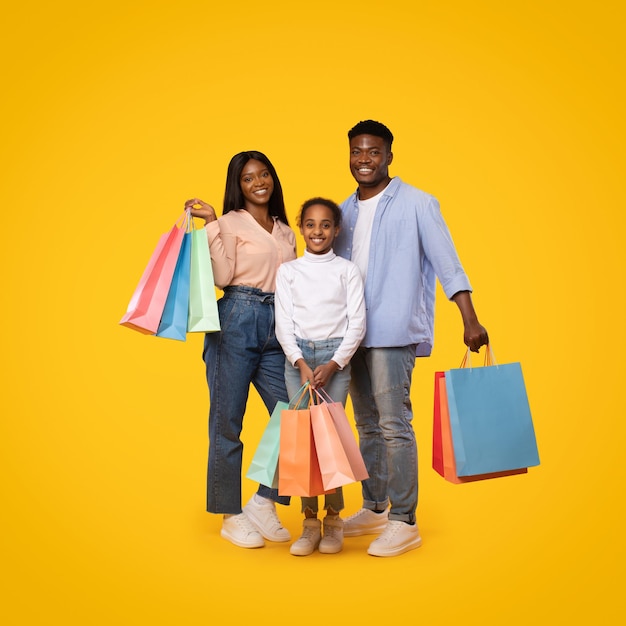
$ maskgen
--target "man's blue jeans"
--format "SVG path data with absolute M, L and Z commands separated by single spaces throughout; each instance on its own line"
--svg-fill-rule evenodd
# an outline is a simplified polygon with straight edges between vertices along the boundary
M 405 347 L 387 348 L 359 348 L 351 360 L 352 373 L 350 391 L 359 439 L 360 449 L 370 477 L 362 483 L 363 507 L 373 510 L 382 510 L 391 502 L 389 519 L 414 523 L 418 496 L 417 447 L 412 422 L 412 409 L 410 395 L 412 375 L 415 363 L 415 345 Z
M 270 414 L 278 401 L 289 402 L 284 378 L 285 356 L 275 336 L 274 294 L 247 287 L 227 287 L 218 303 L 221 332 L 205 334 L 203 358 L 205 362 L 210 399 L 209 422 L 209 451 L 207 489 L 207 510 L 213 513 L 238 514 L 242 511 L 241 484 L 243 443 L 240 438 L 250 385 L 254 385 Z M 277 491 L 261 485 L 258 490 L 259 495 L 283 504 L 289 504 L 289 497 L 279 496 Z M 248 419 L 267 421 L 268 415 L 250 415 Z

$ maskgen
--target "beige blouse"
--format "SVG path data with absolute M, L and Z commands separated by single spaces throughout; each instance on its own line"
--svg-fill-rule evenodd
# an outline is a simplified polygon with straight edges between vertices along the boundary
M 286 225 L 275 217 L 273 230 L 271 234 L 258 224 L 248 211 L 242 209 L 231 211 L 205 226 L 207 233 L 211 256 L 215 285 L 222 289 L 227 286 L 249 286 L 273 293 L 275 289 L 276 272 L 281 263 L 296 259 L 296 246 L 295 233 Z

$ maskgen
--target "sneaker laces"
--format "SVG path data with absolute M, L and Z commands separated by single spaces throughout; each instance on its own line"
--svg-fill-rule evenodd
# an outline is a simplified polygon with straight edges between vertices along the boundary
M 345 522 L 354 522 L 367 515 L 368 511 L 368 510 L 363 508 L 351 515 L 345 519 Z
M 267 508 L 273 527 L 273 531 L 284 528 L 277 514 L 275 506 L 272 501 Z
M 234 515 L 232 519 L 234 519 L 235 523 L 244 531 L 248 534 L 258 532 L 254 526 L 245 514 Z
M 396 533 L 402 528 L 401 524 L 405 523 L 397 520 L 390 520 L 381 534 L 376 540 L 383 542 L 391 540 Z
M 308 540 L 315 539 L 319 532 L 318 527 L 306 525 L 308 526 L 304 526 L 302 534 L 300 539 L 308 541 Z

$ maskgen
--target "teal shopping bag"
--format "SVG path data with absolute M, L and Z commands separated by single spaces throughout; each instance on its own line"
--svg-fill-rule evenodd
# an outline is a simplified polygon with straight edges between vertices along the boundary
M 459 477 L 507 471 L 539 465 L 538 447 L 520 362 L 501 365 L 494 364 L 481 367 L 463 367 L 446 371 L 445 376 L 449 415 L 456 468 Z M 488 345 L 488 354 L 492 356 Z
M 289 403 L 278 401 L 272 413 L 255 452 L 246 476 L 254 481 L 271 488 L 278 488 L 278 462 L 280 442 L 280 424 L 282 411 L 291 408 L 304 408 L 308 403 L 307 383 L 301 387 Z
M 191 250 L 190 287 L 187 332 L 215 332 L 220 330 L 220 325 L 210 253 L 207 235 L 205 228 L 197 229 L 193 228 L 191 234 Z
M 191 239 L 191 232 L 186 232 L 184 237 L 165 305 L 156 336 L 178 340 L 185 341 L 187 330 L 189 301 L 190 281 Z
M 277 473 L 280 438 L 280 421 L 282 410 L 288 409 L 289 405 L 287 402 L 277 402 L 255 452 L 246 476 L 250 479 L 261 484 L 271 488 L 278 488 L 278 477 Z

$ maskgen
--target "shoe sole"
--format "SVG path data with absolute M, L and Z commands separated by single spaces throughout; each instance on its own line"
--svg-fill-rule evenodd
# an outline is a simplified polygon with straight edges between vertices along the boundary
M 238 540 L 232 536 L 228 533 L 222 530 L 220 533 L 221 537 L 225 539 L 234 545 L 243 548 L 254 549 L 264 547 L 265 543 L 264 542 L 260 543 L 246 543 Z
M 412 550 L 418 548 L 422 545 L 422 541 L 421 537 L 420 537 L 407 544 L 387 551 L 382 550 L 377 552 L 375 547 L 373 550 L 370 545 L 368 549 L 367 553 L 372 556 L 381 557 L 391 557 L 400 555 Z
M 341 552 L 343 548 L 343 546 L 339 546 L 338 548 L 334 547 L 326 547 L 321 544 L 320 544 L 318 548 L 318 551 L 323 554 L 335 554 Z
M 387 524 L 387 519 L 386 521 L 377 527 L 364 528 L 360 528 L 348 529 L 344 524 L 344 531 L 343 533 L 344 537 L 354 537 L 359 536 L 380 534 L 385 528 Z
M 312 554 L 316 550 L 314 549 L 310 551 L 302 551 L 302 552 L 295 550 L 297 551 L 294 551 L 290 550 L 290 554 L 294 556 L 308 556 Z

